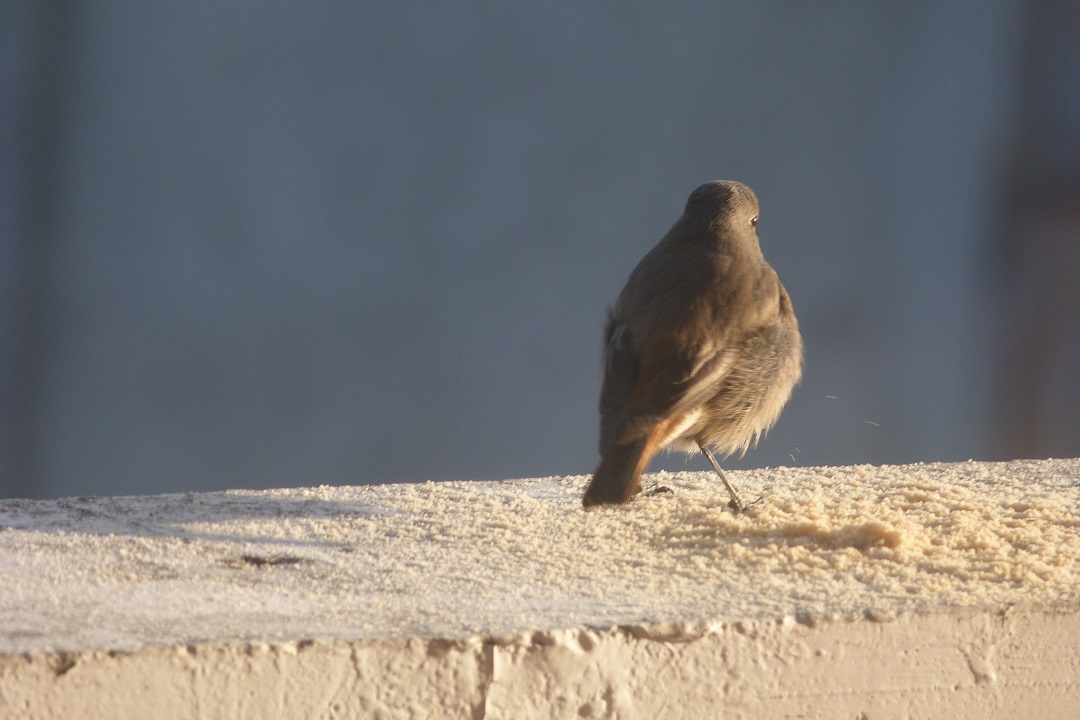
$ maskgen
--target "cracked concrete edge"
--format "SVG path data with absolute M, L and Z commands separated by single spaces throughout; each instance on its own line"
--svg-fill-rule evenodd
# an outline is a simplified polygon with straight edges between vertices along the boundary
M 277 645 L 157 647 L 123 652 L 48 653 L 0 656 L 0 718 L 214 718 L 423 717 L 498 718 L 607 717 L 631 718 L 802 717 L 1069 717 L 1080 704 L 1080 607 L 1014 607 L 903 614 L 890 618 L 755 621 L 690 627 L 667 625 L 545 631 L 504 638 L 378 640 L 346 642 L 303 641 Z

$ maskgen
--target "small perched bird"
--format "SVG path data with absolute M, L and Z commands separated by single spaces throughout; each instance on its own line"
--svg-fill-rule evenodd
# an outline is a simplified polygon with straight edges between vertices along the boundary
M 600 397 L 600 461 L 584 494 L 583 506 L 627 503 L 641 490 L 640 477 L 657 451 L 665 448 L 704 452 L 732 496 L 729 505 L 737 512 L 745 508 L 709 448 L 713 448 L 724 457 L 745 451 L 773 426 L 802 373 L 803 345 L 789 295 L 761 251 L 756 231 L 759 214 L 758 200 L 749 187 L 734 181 L 713 181 L 692 191 L 681 217 L 653 249 L 637 265 L 608 315 L 604 333 L 603 382 Z

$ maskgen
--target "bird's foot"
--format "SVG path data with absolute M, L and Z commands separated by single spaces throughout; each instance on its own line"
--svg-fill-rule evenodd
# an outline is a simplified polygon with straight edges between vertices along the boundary
M 744 514 L 762 505 L 763 496 L 759 496 L 752 501 L 747 503 L 736 497 L 732 497 L 729 501 L 726 506 L 731 509 L 734 515 Z

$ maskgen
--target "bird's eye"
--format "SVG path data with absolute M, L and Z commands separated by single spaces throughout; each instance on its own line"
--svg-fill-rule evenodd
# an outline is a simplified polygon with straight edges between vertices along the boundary
M 755 228 L 758 223 L 758 216 L 754 216 L 750 221 L 751 226 Z

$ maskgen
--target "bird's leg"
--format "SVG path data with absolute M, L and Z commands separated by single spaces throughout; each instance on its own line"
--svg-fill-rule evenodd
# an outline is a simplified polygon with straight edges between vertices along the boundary
M 715 458 L 705 443 L 698 441 L 699 447 L 708 459 L 724 484 L 730 495 L 729 507 L 731 507 L 734 513 L 737 514 L 745 510 L 745 505 L 741 500 L 732 485 L 726 477 Z

